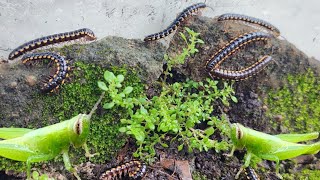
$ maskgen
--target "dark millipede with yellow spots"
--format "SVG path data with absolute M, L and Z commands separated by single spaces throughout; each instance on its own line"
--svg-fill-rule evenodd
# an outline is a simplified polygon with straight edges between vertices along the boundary
M 248 67 L 241 70 L 235 71 L 227 70 L 218 68 L 214 69 L 210 72 L 210 76 L 213 77 L 215 77 L 223 79 L 235 80 L 237 81 L 246 79 L 256 74 L 265 68 L 267 64 L 268 64 L 272 61 L 272 57 L 270 56 L 264 56 L 257 62 Z
M 167 36 L 177 29 L 182 23 L 186 18 L 199 11 L 199 9 L 207 7 L 206 6 L 206 4 L 202 3 L 197 3 L 183 10 L 180 14 L 173 22 L 173 23 L 164 30 L 160 32 L 153 34 L 149 35 L 143 39 L 145 40 L 143 41 L 154 41 L 163 38 Z
M 279 29 L 275 27 L 275 26 L 270 23 L 260 19 L 253 17 L 245 15 L 230 13 L 225 13 L 227 14 L 223 14 L 218 17 L 218 21 L 234 20 L 247 22 L 250 23 L 259 25 L 273 32 L 278 36 L 280 35 L 280 33 Z
M 84 28 L 77 30 L 63 33 L 55 34 L 32 40 L 21 45 L 13 50 L 9 55 L 8 60 L 12 60 L 26 53 L 36 49 L 42 47 L 54 44 L 70 41 L 79 39 L 83 39 L 89 41 L 95 40 L 96 38 L 92 30 L 91 30 L 87 28 Z
M 257 41 L 265 41 L 271 38 L 273 36 L 271 35 L 266 33 L 260 32 L 255 32 L 251 33 L 248 33 L 238 37 L 231 41 L 226 45 L 222 48 L 217 51 L 206 63 L 206 68 L 208 72 L 219 67 L 219 65 L 231 55 L 235 53 L 236 51 L 240 50 L 240 48 L 249 44 L 250 43 Z
M 99 178 L 99 180 L 109 180 L 123 177 L 124 176 L 128 176 L 133 179 L 144 176 L 144 175 L 146 172 L 146 164 L 142 163 L 139 161 L 134 160 L 124 164 L 118 166 L 110 169 L 103 173 Z
M 42 53 L 38 53 L 28 54 L 22 57 L 22 61 L 25 65 L 31 61 L 41 60 L 48 59 L 56 63 L 56 67 L 57 65 L 55 74 L 50 76 L 45 79 L 44 78 L 44 83 L 41 88 L 41 91 L 45 93 L 54 91 L 54 90 L 59 88 L 64 82 L 67 77 L 70 70 L 71 69 L 68 63 L 64 57 L 54 53 L 50 52 L 40 52 Z

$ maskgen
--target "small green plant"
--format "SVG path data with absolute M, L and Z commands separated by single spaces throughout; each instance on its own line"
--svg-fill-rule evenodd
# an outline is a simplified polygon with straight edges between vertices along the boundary
M 176 65 L 184 63 L 185 58 L 197 52 L 196 43 L 203 43 L 202 39 L 198 39 L 199 34 L 187 28 L 186 29 L 190 37 L 189 41 L 184 34 L 180 34 L 186 43 L 188 48 L 184 48 L 182 53 L 173 58 L 165 56 L 168 66 L 164 73 L 165 77 L 162 82 L 161 94 L 150 99 L 145 96 L 134 96 L 130 94 L 134 89 L 130 86 L 123 87 L 124 76 L 120 74 L 116 76 L 111 72 L 105 70 L 104 77 L 106 82 L 98 81 L 99 88 L 106 92 L 110 101 L 102 105 L 106 109 L 110 109 L 116 107 L 122 107 L 128 112 L 129 116 L 121 119 L 122 126 L 119 130 L 135 138 L 138 146 L 137 150 L 134 154 L 135 157 L 139 157 L 146 160 L 152 160 L 156 153 L 155 146 L 159 144 L 164 147 L 168 147 L 173 142 L 178 142 L 178 150 L 186 149 L 190 152 L 196 149 L 202 151 L 206 151 L 210 149 L 215 149 L 216 151 L 225 150 L 229 148 L 226 138 L 229 134 L 229 126 L 228 121 L 224 118 L 219 118 L 212 115 L 215 105 L 217 106 L 221 103 L 228 107 L 230 98 L 235 102 L 238 100 L 233 96 L 234 92 L 232 87 L 225 82 L 222 89 L 217 88 L 218 82 L 208 79 L 204 82 L 196 82 L 189 80 L 182 83 L 165 84 L 166 75 L 170 75 L 171 68 Z M 220 132 L 220 140 L 212 140 L 210 137 L 216 132 Z M 200 125 L 204 125 L 206 128 L 196 128 Z
M 233 89 L 226 82 L 223 89 L 219 90 L 217 86 L 218 82 L 207 79 L 205 83 L 200 82 L 188 81 L 184 83 L 176 83 L 163 87 L 161 94 L 150 99 L 143 97 L 129 97 L 130 93 L 132 92 L 133 88 L 129 86 L 122 88 L 121 82 L 125 79 L 122 75 L 115 76 L 112 72 L 106 71 L 104 77 L 108 84 L 101 81 L 98 82 L 98 86 L 109 94 L 111 102 L 105 103 L 103 107 L 106 109 L 110 109 L 116 106 L 124 107 L 129 113 L 129 117 L 125 119 L 121 119 L 121 123 L 126 126 L 120 128 L 120 131 L 133 136 L 137 140 L 138 150 L 134 155 L 141 158 L 146 157 L 153 157 L 155 154 L 155 145 L 158 143 L 165 147 L 169 147 L 166 140 L 166 135 L 172 135 L 173 137 L 170 142 L 176 139 L 179 143 L 178 150 L 182 150 L 186 146 L 190 152 L 195 148 L 201 151 L 213 148 L 217 151 L 228 149 L 228 144 L 225 140 L 220 142 L 209 138 L 217 129 L 223 135 L 227 136 L 229 133 L 229 128 L 227 120 L 223 119 L 219 119 L 211 114 L 214 109 L 212 105 L 220 100 L 224 105 L 228 105 L 230 98 L 236 101 L 236 99 L 233 95 Z M 199 123 L 207 123 L 207 128 L 203 130 L 194 128 Z
M 319 77 L 314 76 L 313 72 L 310 69 L 306 74 L 298 75 L 288 75 L 288 84 L 282 88 L 275 91 L 269 92 L 269 96 L 266 102 L 268 104 L 269 110 L 268 114 L 271 117 L 275 115 L 281 115 L 283 118 L 283 125 L 290 131 L 305 133 L 304 132 L 316 131 L 320 129 L 320 108 L 319 104 L 320 92 L 320 84 Z M 275 126 L 276 126 L 278 122 L 275 122 Z
M 204 41 L 199 38 L 200 33 L 197 33 L 187 27 L 185 27 L 186 32 L 187 31 L 189 39 L 182 33 L 180 31 L 180 35 L 182 39 L 183 39 L 187 46 L 187 47 L 182 49 L 182 53 L 174 57 L 170 57 L 166 54 L 164 57 L 164 58 L 167 62 L 167 67 L 164 72 L 164 76 L 165 75 L 163 82 L 164 80 L 164 83 L 168 75 L 172 76 L 172 74 L 170 72 L 174 66 L 181 64 L 184 64 L 187 57 L 189 57 L 200 51 L 196 48 L 197 43 L 198 44 L 204 44 Z
M 54 180 L 54 178 L 48 178 L 50 177 L 46 174 L 44 174 L 40 175 L 37 171 L 33 171 L 32 174 L 32 179 L 35 180 Z

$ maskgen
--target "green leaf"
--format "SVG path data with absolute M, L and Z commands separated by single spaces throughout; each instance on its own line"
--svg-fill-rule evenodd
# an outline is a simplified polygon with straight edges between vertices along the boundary
M 33 171 L 32 174 L 33 179 L 38 179 L 39 177 L 39 173 L 37 171 Z
M 164 143 L 162 143 L 160 142 L 161 146 L 165 147 L 166 148 L 170 147 L 166 144 Z
M 119 88 L 123 87 L 122 86 L 121 83 L 116 83 L 116 87 Z
M 103 90 L 106 91 L 108 91 L 108 88 L 104 82 L 100 81 L 98 81 L 98 87 Z
M 39 179 L 42 180 L 49 180 L 49 176 L 46 174 L 42 174 L 44 175 L 41 175 Z
M 115 76 L 112 72 L 108 71 L 106 71 L 105 70 L 104 75 L 105 80 L 109 82 L 110 83 L 115 80 L 116 77 Z
M 204 41 L 200 39 L 197 39 L 197 43 L 204 44 Z
M 213 124 L 214 126 L 214 122 L 212 121 L 208 121 L 207 124 L 208 125 L 212 126 Z
M 120 129 L 119 127 L 119 131 L 123 133 L 126 132 L 127 128 L 125 127 L 121 127 Z
M 128 95 L 129 94 L 133 91 L 133 87 L 129 86 L 127 86 L 123 91 L 124 94 Z
M 104 109 L 110 109 L 114 106 L 114 102 L 109 102 L 111 103 L 105 103 L 103 106 Z
M 184 145 L 182 144 L 178 146 L 178 151 L 181 151 L 183 149 Z
M 153 123 L 149 122 L 146 123 L 147 128 L 153 131 L 155 129 L 155 125 Z
M 180 35 L 186 43 L 188 43 L 187 40 L 187 39 L 184 34 L 180 32 Z
M 215 128 L 211 127 L 209 128 L 208 128 L 204 131 L 207 136 L 209 136 L 213 134 L 214 133 L 214 129 Z
M 231 96 L 232 101 L 236 103 L 238 102 L 237 98 L 235 96 Z
M 144 132 L 140 130 L 136 129 L 135 129 L 133 130 L 132 131 L 133 136 L 134 135 L 136 140 L 140 142 L 143 142 L 145 138 Z
M 124 76 L 120 74 L 120 75 L 117 76 L 117 81 L 120 83 L 124 81 Z

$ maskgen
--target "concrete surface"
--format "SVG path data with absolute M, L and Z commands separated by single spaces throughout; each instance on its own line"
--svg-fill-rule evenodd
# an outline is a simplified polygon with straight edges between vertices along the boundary
M 88 27 L 94 31 L 99 39 L 109 35 L 119 36 L 127 38 L 139 38 L 143 39 L 146 35 L 157 32 L 167 27 L 180 12 L 186 7 L 194 3 L 204 1 L 192 0 L 118 0 L 35 0 L 0 0 L 0 58 L 6 59 L 11 50 L 25 42 L 46 35 L 73 30 L 84 27 Z M 250 0 L 207 0 L 206 4 L 214 9 L 207 9 L 202 15 L 212 17 L 228 12 L 241 13 L 266 20 L 278 27 L 282 31 L 282 36 L 294 44 L 308 55 L 320 59 L 320 1 L 316 0 Z

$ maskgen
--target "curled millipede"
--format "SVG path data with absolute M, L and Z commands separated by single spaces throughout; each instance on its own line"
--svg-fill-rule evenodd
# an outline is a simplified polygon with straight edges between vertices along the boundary
M 265 68 L 267 64 L 271 62 L 272 61 L 272 57 L 270 56 L 265 56 L 260 59 L 260 60 L 248 67 L 238 71 L 234 71 L 217 68 L 212 70 L 210 73 L 210 74 L 212 77 L 216 77 L 224 79 L 236 80 L 243 80 L 256 74 Z
M 206 4 L 202 3 L 198 3 L 193 5 L 192 5 L 183 10 L 177 18 L 164 30 L 160 32 L 149 35 L 144 38 L 144 41 L 154 41 L 163 38 L 167 36 L 177 29 L 182 23 L 186 18 L 197 12 L 202 8 L 206 8 Z
M 118 166 L 110 169 L 104 172 L 99 178 L 99 180 L 108 180 L 113 179 L 120 178 L 123 176 L 128 176 L 133 179 L 137 179 L 135 178 L 142 177 L 146 172 L 146 168 L 147 170 L 146 164 L 142 163 L 139 161 L 134 160 L 129 162 Z
M 260 32 L 255 32 L 251 33 L 248 33 L 238 37 L 231 41 L 226 45 L 215 53 L 206 63 L 206 68 L 209 73 L 212 69 L 215 69 L 225 60 L 231 55 L 237 51 L 242 47 L 247 45 L 250 43 L 257 41 L 265 41 L 271 38 L 273 36 L 271 35 L 266 33 Z
M 62 85 L 67 77 L 70 70 L 71 69 L 68 63 L 64 57 L 54 53 L 50 52 L 40 52 L 42 53 L 38 53 L 28 54 L 22 57 L 22 61 L 25 65 L 31 61 L 48 59 L 54 62 L 56 62 L 55 63 L 57 67 L 56 71 L 54 75 L 48 76 L 45 80 L 44 78 L 44 83 L 42 87 L 41 86 L 41 91 L 45 93 L 50 92 L 58 88 Z
M 245 173 L 248 180 L 260 180 L 259 176 L 257 175 L 254 169 L 250 167 L 246 167 L 245 169 Z
M 225 13 L 227 14 L 223 14 L 218 17 L 218 21 L 234 20 L 243 21 L 245 22 L 259 25 L 275 33 L 277 36 L 280 35 L 280 32 L 278 28 L 277 28 L 273 25 L 268 22 L 265 21 L 257 18 L 245 15 L 229 13 Z
M 77 30 L 63 33 L 55 34 L 32 40 L 21 45 L 13 50 L 9 55 L 9 60 L 12 60 L 26 53 L 36 49 L 42 47 L 54 44 L 71 41 L 73 40 L 82 39 L 89 41 L 95 40 L 96 36 L 94 35 L 93 31 L 87 28 L 84 28 Z

